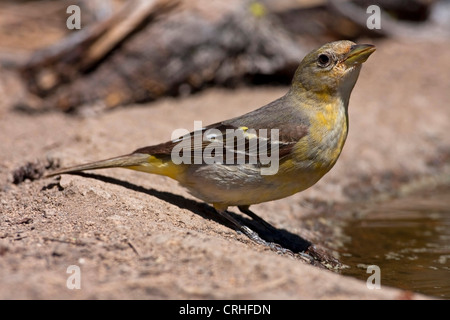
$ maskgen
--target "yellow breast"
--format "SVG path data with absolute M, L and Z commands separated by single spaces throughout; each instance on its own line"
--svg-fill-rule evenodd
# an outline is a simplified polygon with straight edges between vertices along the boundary
M 344 145 L 347 136 L 348 128 L 347 114 L 346 109 L 342 103 L 336 102 L 327 104 L 320 108 L 315 108 L 311 107 L 309 111 L 309 115 L 310 125 L 308 135 L 301 139 L 295 146 L 295 155 L 294 160 L 297 164 L 298 170 L 306 170 L 306 166 L 311 173 L 316 176 L 317 180 L 319 179 L 333 167 L 339 157 Z

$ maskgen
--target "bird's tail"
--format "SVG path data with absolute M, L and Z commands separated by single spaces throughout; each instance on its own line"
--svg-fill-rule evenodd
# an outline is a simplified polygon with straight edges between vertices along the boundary
M 44 176 L 44 178 L 50 177 L 62 174 L 72 173 L 79 172 L 87 170 L 91 170 L 109 168 L 117 168 L 119 167 L 132 169 L 136 170 L 145 171 L 152 173 L 159 173 L 157 165 L 152 164 L 151 158 L 155 158 L 152 156 L 147 154 L 137 153 L 132 153 L 132 154 L 116 157 L 104 160 L 97 161 L 80 165 L 60 169 L 50 173 Z

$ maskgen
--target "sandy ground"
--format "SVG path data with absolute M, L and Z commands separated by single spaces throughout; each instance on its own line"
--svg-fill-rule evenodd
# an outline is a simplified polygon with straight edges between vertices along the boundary
M 194 198 L 169 178 L 120 169 L 97 171 L 95 176 L 67 176 L 13 184 L 12 172 L 28 162 L 44 161 L 49 157 L 60 160 L 63 166 L 129 153 L 137 148 L 168 140 L 174 128 L 192 129 L 194 119 L 208 124 L 252 110 L 284 94 L 286 87 L 241 88 L 233 90 L 213 89 L 182 99 L 167 98 L 154 103 L 121 108 L 95 116 L 75 117 L 58 113 L 28 114 L 11 110 L 6 102 L 18 93 L 0 89 L 4 104 L 0 103 L 0 299 L 126 299 L 130 298 L 145 299 L 221 299 L 384 299 L 417 298 L 421 296 L 385 287 L 380 290 L 369 290 L 364 282 L 349 278 L 259 246 L 235 231 L 207 205 Z M 450 73 L 449 43 L 405 41 L 376 42 L 378 49 L 364 66 L 350 102 L 350 133 L 340 160 L 330 173 L 311 189 L 288 198 L 252 207 L 254 211 L 277 228 L 305 237 L 325 247 L 334 240 L 312 226 L 303 224 L 303 218 L 317 213 L 321 204 L 350 205 L 379 198 L 386 195 L 398 195 L 420 187 L 449 180 L 450 138 L 448 132 L 450 121 Z M 67 267 L 77 265 L 81 273 L 81 289 L 69 289 Z M 333 212 L 328 212 L 328 224 L 333 225 Z

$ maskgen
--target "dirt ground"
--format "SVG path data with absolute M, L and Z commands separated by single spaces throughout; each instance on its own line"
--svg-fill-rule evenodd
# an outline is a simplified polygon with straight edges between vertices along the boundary
M 381 290 L 369 290 L 364 282 L 315 267 L 286 255 L 281 255 L 255 244 L 232 228 L 215 214 L 209 205 L 200 202 L 168 178 L 120 169 L 99 170 L 90 176 L 69 175 L 14 184 L 12 172 L 29 162 L 59 159 L 63 166 L 125 154 L 140 147 L 168 140 L 175 128 L 193 129 L 194 119 L 208 124 L 252 110 L 284 94 L 286 87 L 261 87 L 232 89 L 211 89 L 182 99 L 168 98 L 152 103 L 116 109 L 98 115 L 70 116 L 59 113 L 29 114 L 12 110 L 7 102 L 19 93 L 7 86 L 6 73 L 0 73 L 0 141 L 0 299 L 334 299 L 394 299 L 424 297 L 383 286 Z M 311 189 L 288 198 L 252 207 L 255 212 L 277 228 L 301 236 L 326 247 L 333 239 L 302 222 L 303 218 L 318 213 L 322 207 L 339 204 L 345 206 L 390 196 L 398 196 L 430 185 L 449 182 L 450 136 L 448 132 L 450 121 L 450 55 L 450 42 L 415 40 L 376 41 L 377 49 L 364 66 L 350 102 L 350 134 L 336 167 Z M 80 267 L 81 289 L 67 288 L 68 266 Z M 326 223 L 333 224 L 333 212 L 328 210 Z

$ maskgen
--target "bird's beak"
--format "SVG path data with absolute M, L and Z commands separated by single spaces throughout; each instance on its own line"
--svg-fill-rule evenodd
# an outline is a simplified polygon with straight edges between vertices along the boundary
M 376 49 L 374 45 L 366 44 L 357 44 L 359 45 L 355 45 L 351 46 L 350 50 L 345 58 L 343 62 L 344 62 L 347 67 L 350 67 L 361 64 L 367 60 L 368 58 Z

